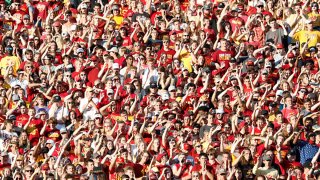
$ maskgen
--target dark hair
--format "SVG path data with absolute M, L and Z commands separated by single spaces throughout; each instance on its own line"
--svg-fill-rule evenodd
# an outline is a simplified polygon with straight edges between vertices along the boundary
M 95 3 L 94 6 L 97 6 L 101 8 L 101 4 L 97 3 Z

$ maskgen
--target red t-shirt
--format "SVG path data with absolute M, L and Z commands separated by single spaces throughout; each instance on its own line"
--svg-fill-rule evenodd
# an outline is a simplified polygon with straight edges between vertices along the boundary
M 217 62 L 221 65 L 225 64 L 224 70 L 228 68 L 229 66 L 229 62 L 232 57 L 234 57 L 234 52 L 229 50 L 225 51 L 218 49 L 220 50 L 218 50 L 213 53 L 212 60 L 213 62 Z
M 29 139 L 32 145 L 33 145 L 37 144 L 40 137 L 40 131 L 44 124 L 42 120 L 38 119 L 35 119 L 31 121 L 27 129 L 27 132 L 29 136 Z
M 14 125 L 18 127 L 23 128 L 26 123 L 28 122 L 29 117 L 30 116 L 26 114 L 22 114 L 18 116 L 17 115 L 16 120 Z
M 294 108 L 288 109 L 290 108 L 285 108 L 281 111 L 285 119 L 287 119 L 291 116 L 289 115 L 297 115 L 298 114 L 298 110 Z

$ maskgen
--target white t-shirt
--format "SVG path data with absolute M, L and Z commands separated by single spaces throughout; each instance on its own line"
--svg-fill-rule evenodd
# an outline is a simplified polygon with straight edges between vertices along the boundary
M 94 115 L 99 112 L 96 109 L 90 105 L 86 105 L 88 104 L 88 99 L 86 98 L 84 98 L 80 100 L 80 105 L 79 107 L 80 111 L 83 110 L 83 116 L 84 120 L 94 119 Z M 98 98 L 92 98 L 92 101 L 96 104 L 98 104 L 99 100 Z

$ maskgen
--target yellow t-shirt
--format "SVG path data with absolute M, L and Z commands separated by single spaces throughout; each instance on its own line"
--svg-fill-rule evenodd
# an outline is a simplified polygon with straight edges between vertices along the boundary
M 20 59 L 18 57 L 14 56 L 7 56 L 3 58 L 2 58 L 0 62 L 1 74 L 4 75 L 6 71 L 6 68 L 10 65 L 12 65 L 13 69 L 13 72 L 15 76 L 18 69 L 20 66 Z
M 315 46 L 316 46 L 317 42 L 320 42 L 319 39 L 320 41 L 320 32 L 318 31 L 310 31 L 302 30 L 294 34 L 293 39 L 298 40 L 300 42 L 300 46 L 301 44 L 306 42 L 309 37 L 310 40 L 308 46 L 308 47 Z
M 182 62 L 183 62 L 184 67 L 190 72 L 192 72 L 192 58 L 191 54 L 187 51 L 186 50 L 182 50 L 179 56 L 181 61 Z
M 313 22 L 313 26 L 315 27 L 320 26 L 320 14 L 311 12 L 311 13 L 308 14 L 308 19 L 312 21 Z
M 116 23 L 116 28 L 119 28 L 123 21 L 123 16 L 113 16 L 112 18 Z

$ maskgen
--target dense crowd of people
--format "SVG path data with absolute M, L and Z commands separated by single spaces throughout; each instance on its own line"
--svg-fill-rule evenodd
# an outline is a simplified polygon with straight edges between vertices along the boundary
M 265 0 L 227 0 L 223 1 L 185 0 L 162 1 L 158 0 L 86 0 L 82 1 L 72 0 L 1 0 L 0 5 L 0 69 L 0 174 L 2 180 L 60 180 L 106 180 L 137 180 L 141 179 L 160 180 L 168 179 L 197 180 L 238 180 L 242 179 L 263 180 L 299 180 L 320 179 L 320 93 L 320 24 L 319 1 L 307 0 Z

